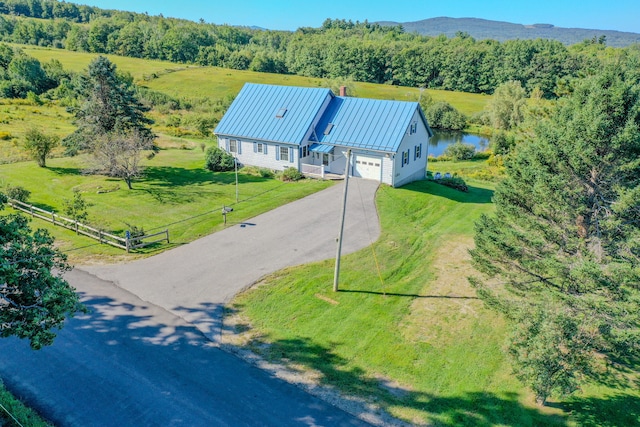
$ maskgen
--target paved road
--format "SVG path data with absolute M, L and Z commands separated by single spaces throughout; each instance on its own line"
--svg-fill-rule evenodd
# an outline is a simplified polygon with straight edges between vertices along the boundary
M 30 350 L 27 343 L 13 338 L 0 340 L 0 376 L 10 388 L 57 424 L 67 426 L 126 426 L 131 425 L 160 426 L 211 426 L 364 425 L 360 420 L 220 350 L 214 342 L 218 336 L 221 308 L 233 295 L 267 273 L 287 266 L 334 257 L 343 185 L 339 185 L 252 219 L 243 226 L 239 225 L 151 258 L 119 266 L 82 268 L 70 272 L 67 278 L 80 292 L 91 313 L 71 319 L 59 334 L 54 345 L 36 352 Z M 379 225 L 373 201 L 377 183 L 351 179 L 344 252 L 350 252 L 367 245 L 379 236 Z
M 129 293 L 77 269 L 68 275 L 70 280 L 83 283 L 82 299 L 93 312 L 70 320 L 59 334 L 53 346 L 37 351 L 30 350 L 27 342 L 12 338 L 0 339 L 0 375 L 7 386 L 58 426 L 101 426 L 301 426 L 324 425 L 359 426 L 365 424 L 354 417 L 260 370 L 221 350 L 185 321 L 158 307 L 145 303 Z

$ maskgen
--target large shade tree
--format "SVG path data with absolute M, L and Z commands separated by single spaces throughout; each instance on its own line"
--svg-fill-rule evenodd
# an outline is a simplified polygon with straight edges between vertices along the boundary
M 1 215 L 0 220 L 0 336 L 4 337 L 13 336 L 28 339 L 32 348 L 37 349 L 52 344 L 56 335 L 54 329 L 62 327 L 67 316 L 72 315 L 83 309 L 75 290 L 64 279 L 61 274 L 69 269 L 65 255 L 53 246 L 53 239 L 46 231 L 41 229 L 31 232 L 27 218 L 20 215 Z M 6 201 L 6 197 L 0 193 L 0 210 Z
M 611 361 L 636 363 L 640 354 L 640 86 L 636 79 L 628 78 L 620 71 L 608 71 L 578 83 L 571 97 L 561 101 L 555 115 L 539 124 L 533 141 L 522 144 L 507 165 L 507 178 L 497 187 L 494 198 L 496 214 L 482 217 L 476 226 L 475 249 L 471 251 L 475 265 L 486 277 L 470 279 L 486 302 L 505 313 L 512 327 L 509 339 L 509 350 L 517 376 L 532 388 L 541 404 L 554 393 L 562 395 L 575 391 L 585 379 Z

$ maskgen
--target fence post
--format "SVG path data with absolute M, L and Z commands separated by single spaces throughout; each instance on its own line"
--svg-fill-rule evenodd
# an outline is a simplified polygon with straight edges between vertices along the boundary
M 168 245 L 170 243 L 169 236 L 169 231 L 170 230 L 166 229 L 166 235 L 168 237 L 166 237 Z
M 34 213 L 33 215 L 33 205 L 29 205 L 30 211 L 31 216 L 33 217 Z
M 130 239 L 131 235 L 129 230 L 127 230 L 125 235 L 126 239 L 126 250 L 128 254 L 130 251 Z
M 55 225 L 56 225 L 55 218 L 55 213 L 53 212 L 51 212 L 52 220 L 52 224 Z
M 76 218 L 75 223 L 75 229 L 77 235 L 78 233 L 78 221 Z

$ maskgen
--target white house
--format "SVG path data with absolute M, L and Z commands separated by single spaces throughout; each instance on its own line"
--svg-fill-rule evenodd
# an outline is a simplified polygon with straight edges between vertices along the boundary
M 348 166 L 351 176 L 373 179 L 397 187 L 416 180 L 425 179 L 428 141 L 433 134 L 421 109 L 417 102 L 388 101 L 336 96 L 328 89 L 279 86 L 246 83 L 214 131 L 218 138 L 219 146 L 235 156 L 239 163 L 277 170 L 294 167 L 304 173 L 345 175 Z M 351 150 L 352 155 L 349 167 L 346 161 L 347 150 Z

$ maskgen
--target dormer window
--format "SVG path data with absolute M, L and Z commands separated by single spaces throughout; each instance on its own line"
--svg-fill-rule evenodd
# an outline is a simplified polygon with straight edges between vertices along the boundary
M 332 130 L 334 126 L 334 124 L 333 123 L 329 123 L 326 128 L 324 132 L 324 135 L 329 135 Z
M 280 118 L 279 119 L 284 117 L 287 111 L 287 108 L 282 108 L 277 112 L 276 117 L 276 118 Z
M 412 124 L 411 122 L 409 134 L 412 135 L 416 133 L 417 131 L 417 124 L 418 123 L 414 122 Z

